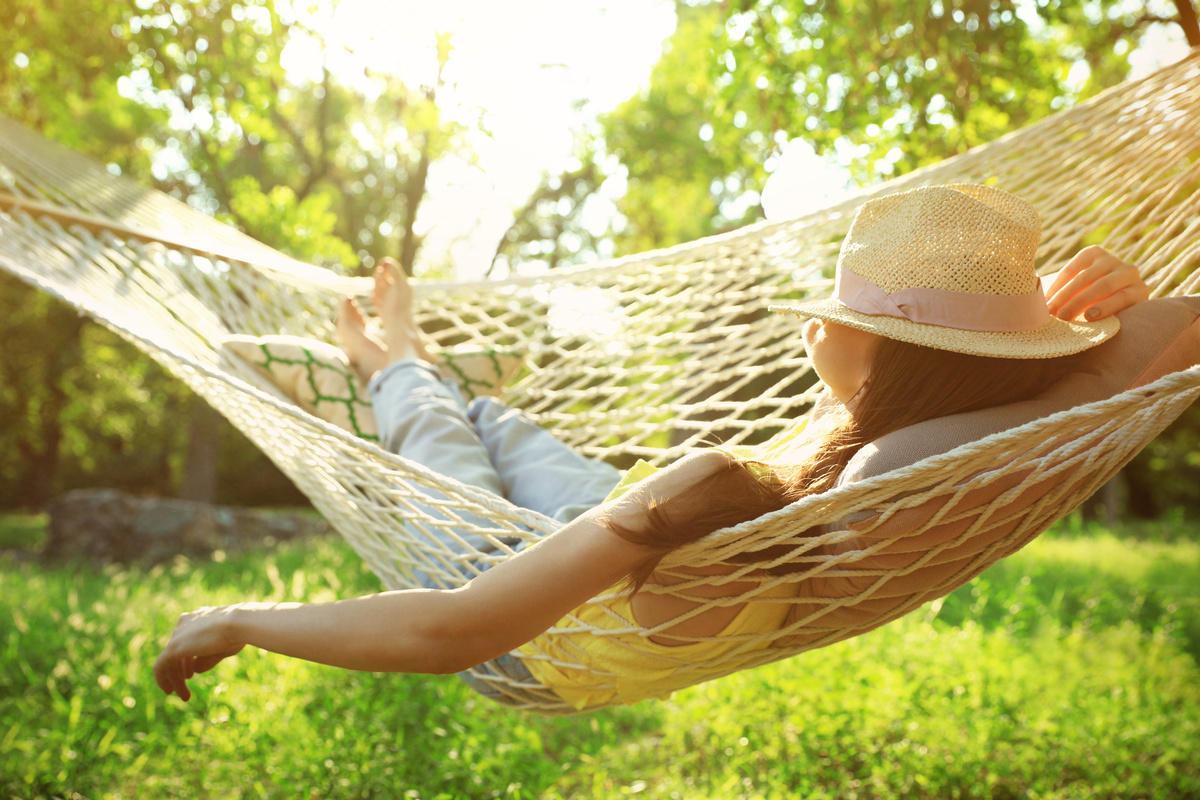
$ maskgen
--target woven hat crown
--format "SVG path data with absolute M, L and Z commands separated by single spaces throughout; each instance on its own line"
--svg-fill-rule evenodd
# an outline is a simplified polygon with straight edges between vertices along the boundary
M 984 294 L 1018 295 L 1030 292 L 1037 284 L 1034 259 L 1042 228 L 1037 213 L 1028 202 L 1000 190 L 980 185 L 929 186 L 869 201 L 860 208 L 840 252 L 838 269 L 849 269 L 889 293 L 915 287 Z
M 917 188 L 870 200 L 860 207 L 840 251 L 833 296 L 792 306 L 771 306 L 771 310 L 838 323 L 889 338 L 936 349 L 1000 358 L 1049 358 L 1078 352 L 1110 339 L 1120 328 L 1115 316 L 1092 322 L 1054 318 L 1049 312 L 1037 277 L 1035 257 L 1040 235 L 1040 220 L 1028 202 L 998 189 L 980 185 L 951 185 Z

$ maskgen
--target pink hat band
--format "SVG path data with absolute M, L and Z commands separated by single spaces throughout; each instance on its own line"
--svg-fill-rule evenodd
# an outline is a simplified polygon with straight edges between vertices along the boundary
M 851 310 L 867 315 L 893 317 L 920 323 L 971 331 L 1014 332 L 1034 330 L 1043 326 L 1051 319 L 1040 283 L 1035 281 L 1035 289 L 1027 294 L 1005 295 L 962 292 L 922 287 L 909 287 L 890 294 L 874 283 L 840 264 L 838 268 L 834 297 Z

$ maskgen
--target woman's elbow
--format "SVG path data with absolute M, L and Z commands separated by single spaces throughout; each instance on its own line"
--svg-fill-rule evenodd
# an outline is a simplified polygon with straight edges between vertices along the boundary
M 447 675 L 463 672 L 502 654 L 508 650 L 495 651 L 491 648 L 482 647 L 476 642 L 464 638 L 453 637 L 432 639 L 426 650 L 422 672 L 430 674 Z
M 422 630 L 414 635 L 389 643 L 382 648 L 376 647 L 354 660 L 358 665 L 358 669 L 375 672 L 419 674 L 455 674 L 481 662 L 468 663 L 472 657 L 462 641 L 433 631 Z
M 519 644 L 514 644 L 498 624 L 488 624 L 485 615 L 475 610 L 461 614 L 451 613 L 439 620 L 429 620 L 422 628 L 417 646 L 420 652 L 421 672 L 432 674 L 456 674 L 503 654 Z
M 456 652 L 452 649 L 445 649 L 429 660 L 427 668 L 423 672 L 436 675 L 450 675 L 462 672 L 482 662 L 464 657 L 462 653 Z

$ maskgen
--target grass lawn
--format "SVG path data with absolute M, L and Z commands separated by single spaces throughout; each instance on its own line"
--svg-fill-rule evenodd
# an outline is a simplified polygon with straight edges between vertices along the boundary
M 198 682 L 192 704 L 161 696 L 149 668 L 178 614 L 195 606 L 249 599 L 322 600 L 375 590 L 376 580 L 341 541 L 312 541 L 222 560 L 185 561 L 154 568 L 41 567 L 28 555 L 43 534 L 41 518 L 12 517 L 0 523 L 0 685 L 0 798 L 616 798 L 630 796 L 653 798 L 1195 798 L 1200 789 L 1200 528 L 1174 523 L 1112 533 L 1067 522 L 943 601 L 862 638 L 678 693 L 668 700 L 561 719 L 515 713 L 478 699 L 454 678 L 351 673 L 249 651 Z

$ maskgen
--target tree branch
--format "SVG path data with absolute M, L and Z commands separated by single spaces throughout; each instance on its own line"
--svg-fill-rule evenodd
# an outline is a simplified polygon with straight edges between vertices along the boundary
M 315 158 L 308 148 L 304 140 L 303 132 L 296 129 L 291 120 L 287 119 L 279 110 L 279 104 L 271 102 L 268 106 L 272 118 L 279 127 L 285 132 L 295 145 L 299 155 L 302 155 L 304 163 L 309 167 L 308 183 L 312 184 L 317 179 L 316 175 L 318 171 L 314 163 Z M 277 97 L 281 95 L 281 90 L 273 74 L 269 78 L 273 94 Z M 301 192 L 297 190 L 297 197 L 302 198 Z M 303 191 L 308 192 L 311 186 Z
M 310 169 L 307 178 L 302 186 L 296 190 L 297 201 L 303 201 L 312 191 L 320 180 L 326 177 L 329 172 L 329 157 L 328 114 L 330 98 L 330 75 L 327 64 L 323 62 L 322 67 L 322 95 L 318 99 L 316 129 L 319 143 L 317 153 L 312 155 L 317 164 L 310 164 Z
M 1200 19 L 1198 19 L 1197 9 L 1192 0 L 1174 0 L 1174 4 L 1178 12 L 1178 17 L 1175 21 L 1183 28 L 1189 46 L 1194 48 L 1200 46 Z
M 406 181 L 403 193 L 406 203 L 406 216 L 404 233 L 401 246 L 400 259 L 401 266 L 407 275 L 412 276 L 418 244 L 415 233 L 415 224 L 419 207 L 425 194 L 430 160 L 429 152 L 430 148 L 429 136 L 426 135 L 422 145 L 420 158 L 416 172 Z

